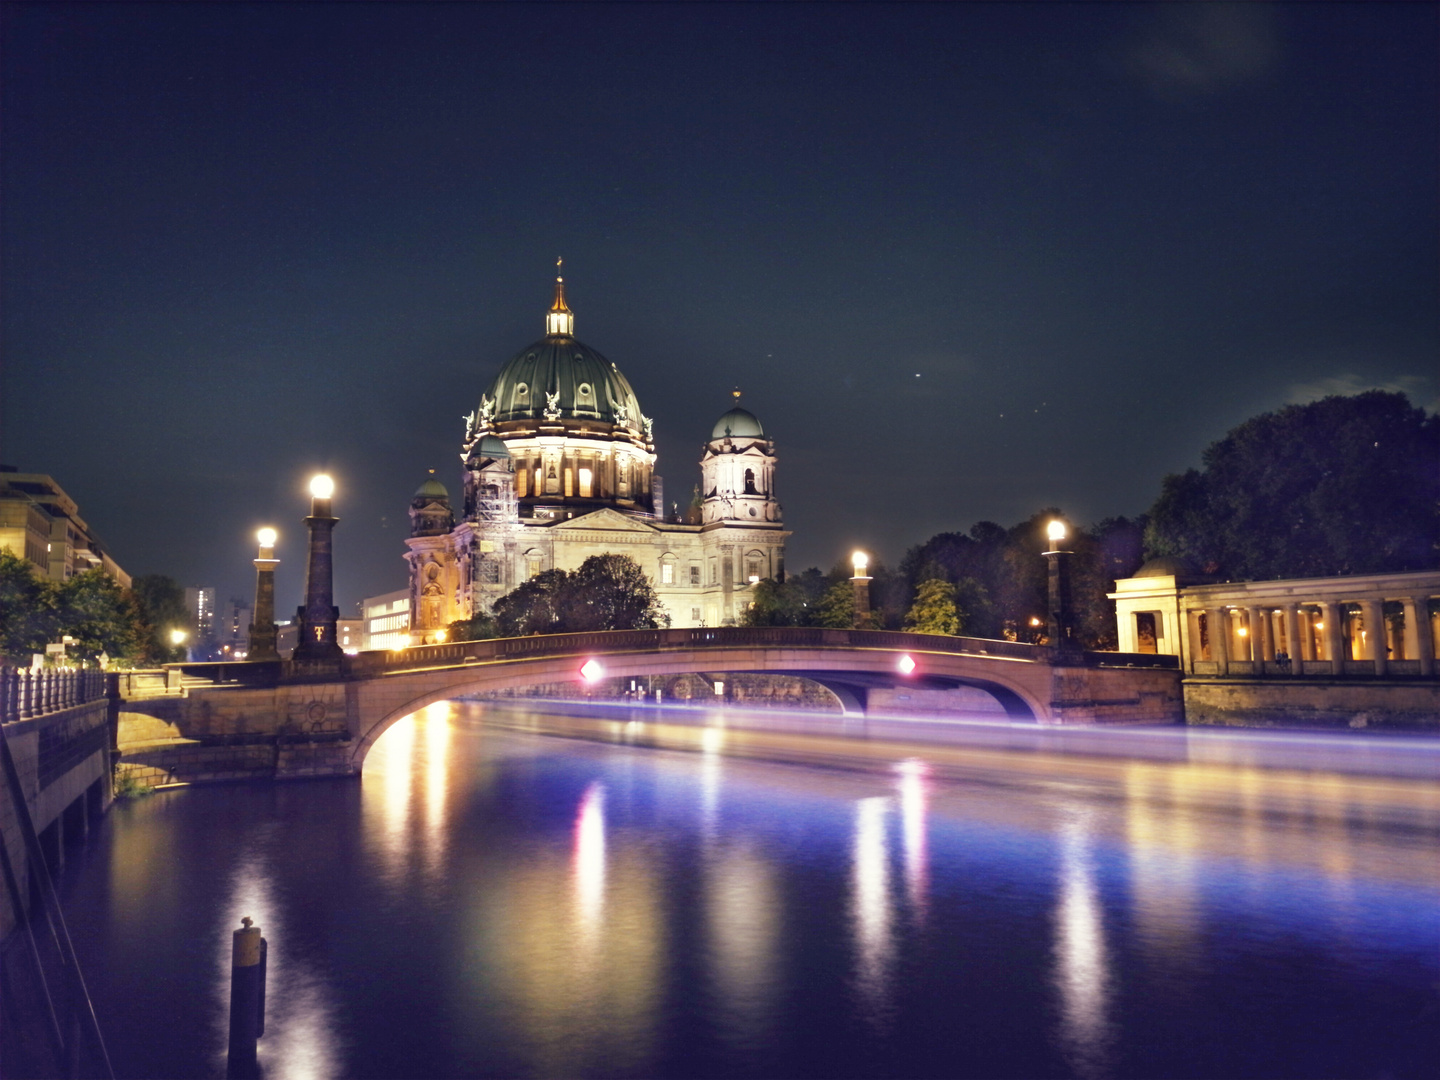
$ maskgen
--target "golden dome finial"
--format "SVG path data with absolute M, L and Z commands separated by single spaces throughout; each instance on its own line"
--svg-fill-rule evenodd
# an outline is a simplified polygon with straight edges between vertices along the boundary
M 563 257 L 557 257 L 557 275 L 555 283 L 555 294 L 553 302 L 546 316 L 546 331 L 548 336 L 573 336 L 573 314 L 566 304 L 564 293 L 563 264 Z
M 737 387 L 732 391 L 732 396 L 737 403 L 741 397 L 743 392 Z

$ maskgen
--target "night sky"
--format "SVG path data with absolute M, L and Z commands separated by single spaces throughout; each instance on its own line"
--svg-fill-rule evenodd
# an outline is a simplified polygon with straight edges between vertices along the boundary
M 791 569 L 831 564 L 860 543 L 894 564 L 908 546 L 986 518 L 1009 525 L 1050 504 L 1083 522 L 1147 509 L 1164 474 L 1198 464 L 1201 449 L 1244 418 L 1288 403 L 1381 385 L 1436 409 L 1440 324 L 1436 6 L 1371 4 L 914 6 L 6 5 L 3 11 L 3 420 L 0 460 L 59 480 L 126 570 L 252 595 L 255 527 L 280 528 L 279 611 L 300 602 L 307 477 L 324 468 L 337 478 L 337 602 L 348 615 L 362 596 L 403 587 L 407 500 L 431 467 L 456 494 L 463 420 L 506 359 L 542 335 L 556 255 L 563 255 L 578 337 L 620 365 L 655 424 L 667 500 L 688 500 L 701 445 L 736 385 L 777 443 Z

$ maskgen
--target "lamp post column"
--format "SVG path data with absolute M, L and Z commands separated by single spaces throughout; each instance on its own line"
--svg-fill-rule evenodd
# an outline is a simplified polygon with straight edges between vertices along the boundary
M 858 629 L 868 629 L 872 627 L 872 619 L 870 607 L 869 587 L 870 577 L 865 573 L 868 566 L 868 554 L 858 551 L 852 555 L 852 564 L 854 571 L 852 580 L 854 603 L 853 628 Z
M 336 661 L 344 654 L 337 642 L 338 608 L 333 605 L 333 583 L 332 532 L 338 521 L 331 513 L 332 482 L 328 476 L 316 476 L 311 483 L 312 502 L 311 513 L 304 521 L 309 531 L 309 537 L 305 604 L 296 611 L 299 639 L 292 659 L 298 661 Z
M 249 640 L 247 659 L 254 661 L 271 661 L 279 659 L 277 648 L 277 629 L 274 619 L 274 576 L 279 560 L 274 558 L 275 530 L 265 527 L 258 532 L 259 552 L 254 562 L 257 572 L 256 587 L 252 621 L 249 627 Z
M 1061 550 L 1060 545 L 1066 539 L 1067 531 L 1063 521 L 1055 520 L 1047 525 L 1047 536 L 1052 548 L 1043 553 L 1048 563 L 1048 634 L 1051 646 L 1062 652 L 1075 651 L 1070 575 L 1070 559 L 1072 552 Z

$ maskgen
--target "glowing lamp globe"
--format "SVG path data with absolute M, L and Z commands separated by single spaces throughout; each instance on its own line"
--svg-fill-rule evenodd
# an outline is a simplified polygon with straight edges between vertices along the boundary
M 863 575 L 868 566 L 868 556 L 864 551 L 857 551 L 852 554 L 852 562 L 856 576 Z
M 585 681 L 593 683 L 603 677 L 604 670 L 601 664 L 595 659 L 591 658 L 586 661 L 580 669 L 580 674 Z
M 266 548 L 273 548 L 277 541 L 278 535 L 276 530 L 272 528 L 267 527 L 260 529 L 257 533 L 257 539 L 260 546 Z
M 185 630 L 173 629 L 170 633 L 170 638 L 173 644 L 177 646 L 183 643 L 188 636 Z
M 901 674 L 907 676 L 912 674 L 918 666 L 911 656 L 906 654 L 901 656 L 897 664 L 897 668 Z
M 1052 544 L 1056 544 L 1065 540 L 1067 536 L 1067 529 L 1065 523 L 1059 520 L 1051 520 L 1047 526 L 1047 537 Z
M 328 499 L 332 497 L 334 489 L 334 483 L 331 477 L 325 474 L 318 474 L 310 480 L 310 492 L 315 499 Z

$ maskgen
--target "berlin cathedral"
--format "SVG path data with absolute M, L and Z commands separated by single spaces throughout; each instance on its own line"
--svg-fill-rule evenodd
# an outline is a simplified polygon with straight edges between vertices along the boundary
M 699 459 L 702 479 L 699 504 L 666 513 L 661 480 L 657 475 L 651 419 L 643 414 L 633 388 L 615 364 L 574 337 L 574 317 L 565 300 L 563 277 L 558 276 L 544 336 L 504 364 L 465 423 L 461 447 L 463 507 L 457 508 L 439 480 L 428 479 L 411 499 L 409 550 L 412 642 L 419 644 L 441 641 L 448 623 L 490 611 L 494 602 L 524 580 L 550 568 L 574 570 L 591 554 L 627 554 L 646 572 L 673 627 L 732 626 L 749 604 L 750 589 L 765 577 L 783 577 L 786 533 L 774 488 L 775 448 L 756 416 L 736 405 L 717 420 Z

